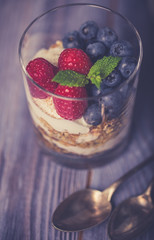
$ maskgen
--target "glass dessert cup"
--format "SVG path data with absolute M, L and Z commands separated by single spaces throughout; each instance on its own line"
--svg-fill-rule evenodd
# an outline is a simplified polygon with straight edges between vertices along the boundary
M 64 165 L 77 168 L 85 168 L 94 167 L 112 160 L 128 145 L 128 141 L 130 134 L 134 104 L 136 95 L 139 74 L 143 52 L 141 39 L 136 29 L 126 18 L 115 12 L 102 6 L 91 4 L 80 4 L 76 3 L 62 6 L 52 9 L 35 19 L 25 30 L 21 38 L 19 46 L 19 53 L 20 61 L 23 73 L 24 83 L 29 108 L 38 140 L 44 153 L 51 155 L 53 160 Z M 137 66 L 129 78 L 124 81 L 119 85 L 110 91 L 108 91 L 102 95 L 77 98 L 64 97 L 48 91 L 36 83 L 29 75 L 26 70 L 27 64 L 33 59 L 39 57 L 45 58 L 54 65 L 58 66 L 58 58 L 60 54 L 64 49 L 62 42 L 64 35 L 79 28 L 81 24 L 89 20 L 97 23 L 100 28 L 106 26 L 112 28 L 118 35 L 119 39 L 124 39 L 128 41 L 133 45 L 134 51 L 134 56 L 137 60 Z M 65 119 L 58 114 L 55 108 L 55 102 L 59 102 L 63 105 L 71 104 L 72 107 L 79 103 L 84 108 L 83 115 L 91 104 L 99 108 L 98 120 L 99 124 L 95 125 L 88 124 L 82 115 L 78 119 L 72 120 Z M 58 22 L 60 16 L 64 18 L 63 21 Z M 36 97 L 35 92 L 39 93 L 39 97 Z M 73 21 L 69 20 L 73 17 Z M 67 18 L 64 17 L 67 13 Z

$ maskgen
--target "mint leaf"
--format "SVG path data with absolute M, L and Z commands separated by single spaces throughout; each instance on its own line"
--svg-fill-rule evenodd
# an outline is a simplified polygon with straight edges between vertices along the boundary
M 72 87 L 84 87 L 85 85 L 89 83 L 89 81 L 86 77 L 85 75 L 81 74 L 78 73 L 71 70 L 66 70 L 62 71 L 59 71 L 52 80 L 53 81 L 59 83 L 60 85 Z
M 88 74 L 88 78 L 90 79 L 93 84 L 95 84 L 97 88 L 100 88 L 100 85 L 102 81 L 102 79 L 104 79 L 116 68 L 118 64 L 121 59 L 121 57 L 105 56 L 104 57 L 96 62 L 91 68 Z

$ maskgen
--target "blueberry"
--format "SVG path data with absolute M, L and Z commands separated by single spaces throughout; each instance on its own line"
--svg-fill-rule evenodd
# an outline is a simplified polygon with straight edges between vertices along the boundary
M 119 90 L 119 92 L 120 92 L 122 96 L 124 101 L 126 102 L 130 96 L 130 95 L 133 96 L 136 94 L 136 86 L 134 86 L 134 79 L 129 82 L 130 83 L 125 82 L 125 84 L 123 84 Z
M 84 45 L 82 40 L 81 40 L 78 32 L 76 31 L 72 31 L 74 32 L 70 32 L 65 35 L 62 41 L 63 41 L 63 44 L 64 48 L 81 48 L 85 47 L 82 45 Z
M 120 90 L 119 90 L 123 98 L 126 99 L 129 95 L 130 91 L 131 93 L 131 88 L 127 83 L 121 87 Z
M 92 44 L 96 42 L 96 41 L 95 37 L 94 39 L 86 40 L 85 44 L 85 48 L 90 44 Z
M 92 97 L 96 97 L 100 95 L 101 93 L 101 89 L 98 89 L 94 84 L 90 83 L 86 86 L 86 87 L 88 95 L 88 96 Z
M 114 87 L 119 85 L 122 81 L 122 77 L 120 71 L 116 70 L 115 70 L 111 72 L 103 81 L 106 86 L 110 87 Z
M 124 103 L 122 95 L 121 96 L 120 92 L 113 92 L 112 94 L 102 97 L 99 102 L 104 105 L 105 109 L 105 115 L 108 120 L 112 120 L 114 118 L 118 117 L 120 114 L 122 110 L 123 103 Z
M 106 50 L 106 48 L 104 44 L 100 42 L 93 42 L 95 43 L 91 43 L 87 45 L 86 49 L 86 53 L 88 54 L 92 61 L 93 62 L 97 61 L 97 60 L 102 58 L 105 54 Z
M 94 38 L 96 37 L 98 29 L 98 27 L 96 23 L 97 22 L 92 21 L 88 21 L 84 23 L 83 23 L 80 28 L 79 31 L 80 37 L 85 40 L 95 39 Z
M 94 84 L 90 83 L 86 86 L 87 92 L 89 97 L 96 97 L 104 95 L 109 93 L 113 90 L 112 89 L 111 87 L 107 87 L 102 80 L 100 87 L 100 89 L 97 88 Z
M 127 56 L 131 56 L 133 53 L 133 48 L 130 42 L 123 40 L 119 40 L 121 41 L 117 41 L 112 44 L 110 50 L 110 55 L 115 56 L 123 57 Z
M 91 125 L 95 126 L 99 125 L 102 121 L 101 111 L 101 107 L 96 103 L 95 103 L 91 105 L 87 108 L 87 109 L 83 116 L 83 117 L 86 122 L 87 123 Z
M 101 95 L 100 93 L 101 96 L 111 93 L 113 89 L 112 87 L 108 87 L 108 86 L 104 84 L 104 81 L 102 81 L 100 87 Z
M 119 68 L 119 69 L 121 73 L 124 78 L 128 78 L 133 72 L 137 64 L 137 60 L 133 57 L 124 57 L 121 61 L 118 68 Z
M 104 43 L 105 46 L 109 48 L 112 44 L 113 42 L 117 41 L 118 37 L 114 30 L 112 30 L 112 29 L 108 27 L 103 27 L 105 28 L 102 28 L 98 31 L 97 36 L 97 40 Z

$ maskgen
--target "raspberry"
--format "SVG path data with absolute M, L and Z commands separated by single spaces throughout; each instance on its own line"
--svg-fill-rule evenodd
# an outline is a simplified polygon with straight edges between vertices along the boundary
M 90 58 L 87 55 L 83 50 L 74 48 L 70 48 L 63 50 L 63 51 L 60 55 L 58 62 L 59 71 L 60 70 L 71 70 L 77 72 L 81 74 L 87 75 L 92 65 Z
M 54 66 L 49 62 L 43 58 L 37 58 L 29 62 L 26 68 L 26 69 L 28 73 L 34 81 L 35 82 L 40 86 L 46 90 L 52 93 L 54 92 L 58 84 L 54 82 L 51 81 L 57 72 L 57 68 Z M 28 79 L 27 78 L 30 91 L 32 96 L 36 98 L 47 98 L 49 95 L 42 90 L 33 83 Z
M 65 100 L 61 98 L 55 97 L 53 97 L 55 108 L 58 114 L 63 118 L 69 120 L 73 120 L 81 118 L 84 112 L 87 107 L 87 100 Z M 65 97 L 76 98 L 83 98 L 87 97 L 87 93 L 85 87 L 73 87 L 58 85 L 58 86 L 55 91 L 55 94 L 60 95 Z

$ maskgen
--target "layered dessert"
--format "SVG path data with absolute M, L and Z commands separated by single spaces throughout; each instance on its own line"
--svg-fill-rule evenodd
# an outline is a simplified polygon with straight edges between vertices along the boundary
M 136 66 L 137 62 L 133 55 L 133 48 L 130 42 L 118 39 L 117 34 L 110 27 L 99 28 L 96 22 L 89 21 L 82 24 L 79 30 L 67 33 L 63 39 L 58 40 L 47 49 L 41 48 L 35 55 L 27 65 L 26 69 L 29 77 L 25 81 L 25 87 L 30 111 L 36 129 L 47 148 L 60 153 L 74 154 L 79 156 L 90 157 L 96 154 L 104 152 L 114 148 L 117 145 L 124 140 L 129 128 L 130 117 L 129 110 L 133 95 L 132 87 L 125 82 L 133 72 Z

